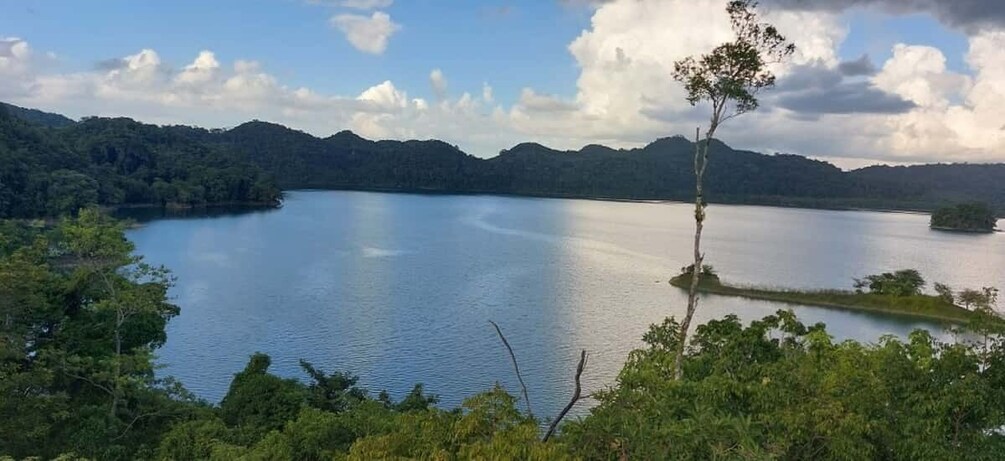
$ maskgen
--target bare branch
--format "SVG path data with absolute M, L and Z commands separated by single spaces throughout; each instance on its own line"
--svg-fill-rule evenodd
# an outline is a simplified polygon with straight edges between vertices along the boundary
M 495 329 L 498 335 L 507 349 L 511 358 L 515 371 L 516 375 L 521 386 L 524 398 L 527 408 L 528 415 L 533 415 L 527 389 L 521 375 L 516 357 L 509 343 L 501 331 L 500 327 L 493 321 L 489 319 L 489 321 Z
M 721 123 L 722 123 L 738 116 L 743 115 L 743 112 L 741 112 L 737 110 L 727 115 L 723 116 L 720 122 Z
M 125 436 L 131 428 L 139 419 L 158 415 L 162 412 L 159 411 L 153 411 L 155 412 L 146 413 L 138 415 L 126 426 L 122 433 L 111 439 L 112 441 L 118 440 Z
M 72 378 L 81 380 L 110 395 L 114 395 L 114 391 L 109 388 L 108 387 L 98 383 L 91 379 L 82 375 L 77 375 L 79 374 L 69 372 L 64 367 L 63 373 Z
M 572 397 L 569 402 L 559 414 L 551 423 L 548 430 L 542 439 L 542 442 L 547 442 L 557 429 L 558 425 L 580 398 L 581 394 L 581 383 L 580 381 L 581 375 L 585 368 L 588 358 L 586 350 L 582 350 L 580 360 L 578 364 L 575 376 L 575 389 Z

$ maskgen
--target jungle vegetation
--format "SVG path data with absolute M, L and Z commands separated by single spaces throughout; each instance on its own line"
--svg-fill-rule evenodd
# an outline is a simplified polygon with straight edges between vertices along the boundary
M 997 218 L 995 214 L 987 204 L 978 202 L 973 202 L 938 208 L 931 215 L 930 225 L 932 229 L 977 232 L 992 232 L 996 229 Z
M 168 207 L 187 207 L 226 204 L 254 204 L 274 206 L 281 200 L 281 193 L 270 175 L 247 161 L 242 154 L 226 147 L 194 142 L 165 129 L 125 119 L 90 118 L 79 122 L 51 127 L 30 122 L 18 117 L 6 107 L 0 106 L 0 218 L 32 218 L 60 216 L 91 205 L 118 206 L 141 205 Z
M 917 270 L 910 269 L 868 276 L 855 280 L 854 290 L 831 289 L 823 290 L 803 290 L 737 285 L 723 282 L 710 266 L 706 265 L 697 288 L 700 292 L 718 295 L 787 303 L 797 306 L 815 306 L 840 309 L 885 313 L 953 323 L 966 323 L 978 317 L 975 312 L 993 310 L 997 303 L 997 289 L 988 286 L 978 289 L 964 289 L 957 292 L 947 285 L 939 283 L 934 284 L 935 294 L 929 294 L 922 291 L 926 283 Z M 691 280 L 691 265 L 682 269 L 680 274 L 670 279 L 670 284 L 685 290 L 689 288 Z
M 38 116 L 30 117 L 0 107 L 0 217 L 34 217 L 73 209 L 66 201 L 114 206 L 131 204 L 195 206 L 225 202 L 274 203 L 279 197 L 278 189 L 340 189 L 439 193 L 488 193 L 554 197 L 693 201 L 695 181 L 693 164 L 694 142 L 682 136 L 660 138 L 641 148 L 615 149 L 593 144 L 574 151 L 559 151 L 534 143 L 521 143 L 488 159 L 472 156 L 443 141 L 370 141 L 346 130 L 322 139 L 272 122 L 252 121 L 230 129 L 207 129 L 184 126 L 154 126 L 122 118 L 89 118 L 68 124 L 41 124 Z M 870 209 L 931 210 L 963 201 L 981 201 L 1005 210 L 1005 164 L 940 164 L 899 167 L 876 166 L 846 172 L 826 162 L 788 154 L 767 155 L 733 148 L 717 139 L 712 139 L 703 195 L 706 202 L 842 209 Z M 72 199 L 63 191 L 80 191 L 79 199 Z

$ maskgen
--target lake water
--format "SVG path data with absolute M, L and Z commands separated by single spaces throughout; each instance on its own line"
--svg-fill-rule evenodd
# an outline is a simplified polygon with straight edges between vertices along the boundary
M 157 219 L 127 233 L 147 261 L 168 266 L 178 279 L 172 294 L 182 313 L 169 324 L 167 344 L 158 352 L 163 375 L 173 375 L 199 396 L 214 402 L 222 398 L 234 373 L 243 369 L 249 355 L 259 350 L 273 356 L 273 373 L 301 377 L 297 360 L 304 358 L 327 370 L 348 370 L 360 376 L 360 384 L 375 392 L 384 389 L 399 398 L 418 381 L 442 398 L 442 406 L 453 407 L 463 398 L 501 383 L 514 394 L 519 389 L 506 351 L 488 321 L 497 321 L 515 350 L 537 415 L 554 416 L 568 400 L 579 349 L 586 349 L 591 357 L 583 378 L 585 392 L 612 385 L 627 353 L 641 344 L 641 336 L 651 324 L 684 312 L 687 293 L 666 284 L 690 260 L 693 228 L 690 204 L 613 202 L 485 196 L 445 196 L 322 191 L 290 191 L 282 209 L 180 219 Z M 728 282 L 808 288 L 849 288 L 853 277 L 902 268 L 918 268 L 927 279 L 959 287 L 1002 286 L 1005 279 L 1005 234 L 971 235 L 929 231 L 925 215 L 849 212 L 711 205 L 706 228 L 706 258 Z M 940 325 L 887 316 L 797 306 L 796 313 L 805 323 L 825 322 L 834 337 L 873 341 L 886 334 L 903 335 L 917 327 L 943 331 Z M 788 305 L 707 295 L 696 314 L 698 322 L 732 313 L 751 321 Z

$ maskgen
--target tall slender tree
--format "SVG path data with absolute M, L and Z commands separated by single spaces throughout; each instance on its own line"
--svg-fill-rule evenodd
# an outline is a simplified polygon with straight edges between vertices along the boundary
M 727 120 L 757 109 L 759 105 L 757 94 L 762 90 L 773 86 L 776 78 L 769 66 L 783 61 L 794 53 L 795 47 L 772 25 L 759 21 L 755 11 L 758 3 L 752 0 L 733 0 L 728 3 L 727 9 L 735 37 L 733 41 L 721 44 L 709 53 L 675 62 L 673 78 L 684 85 L 689 103 L 693 106 L 706 102 L 711 104 L 712 111 L 709 125 L 705 132 L 703 142 L 700 126 L 696 131 L 694 162 L 694 170 L 696 181 L 694 254 L 687 310 L 680 327 L 676 354 L 675 377 L 680 380 L 682 373 L 681 364 L 689 328 L 698 304 L 697 291 L 704 259 L 700 246 L 706 207 L 703 194 L 703 179 L 707 168 L 709 147 L 718 128 Z

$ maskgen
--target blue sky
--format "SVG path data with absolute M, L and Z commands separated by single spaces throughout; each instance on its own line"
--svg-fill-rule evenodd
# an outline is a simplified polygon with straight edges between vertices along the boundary
M 349 128 L 370 137 L 443 139 L 483 157 L 522 141 L 534 141 L 569 149 L 595 142 L 621 147 L 637 147 L 661 136 L 691 131 L 702 119 L 701 108 L 689 109 L 669 76 L 673 60 L 711 48 L 710 31 L 729 31 L 721 0 L 493 0 L 485 1 L 411 0 L 138 1 L 0 0 L 0 74 L 13 85 L 0 89 L 0 100 L 81 116 L 93 114 L 130 116 L 147 122 L 231 126 L 252 118 L 271 120 L 322 135 Z M 766 152 L 794 152 L 850 165 L 878 161 L 894 163 L 962 159 L 984 161 L 1005 157 L 1005 135 L 973 121 L 1005 116 L 991 107 L 1005 91 L 997 88 L 996 50 L 1005 49 L 1005 8 L 983 9 L 981 0 L 960 0 L 955 11 L 920 0 L 833 0 L 808 9 L 794 0 L 765 0 L 767 14 L 802 50 L 791 67 L 780 69 L 779 88 L 764 100 L 764 109 L 722 136 L 732 144 Z M 205 49 L 209 66 L 196 86 L 179 75 Z M 840 75 L 839 63 L 869 56 L 870 69 L 859 75 Z M 438 95 L 429 73 L 438 68 L 446 80 L 446 95 Z M 364 23 L 355 42 L 342 20 Z M 381 45 L 374 34 L 378 15 L 386 20 Z
M 326 22 L 331 15 L 359 11 L 292 0 L 260 1 L 237 0 L 148 2 L 124 0 L 85 2 L 73 0 L 39 2 L 8 2 L 0 19 L 0 35 L 22 37 L 36 48 L 56 52 L 67 69 L 88 69 L 101 60 L 126 56 L 144 48 L 156 49 L 164 61 L 181 65 L 190 61 L 199 50 L 212 49 L 221 60 L 247 59 L 261 62 L 265 69 L 294 86 L 305 86 L 328 93 L 351 94 L 375 82 L 391 79 L 410 92 L 429 93 L 428 72 L 439 67 L 449 76 L 452 88 L 479 93 L 484 82 L 491 80 L 498 99 L 514 101 L 523 87 L 532 86 L 546 93 L 573 96 L 578 69 L 567 49 L 568 42 L 589 24 L 589 10 L 547 1 L 498 2 L 425 0 L 400 1 L 385 9 L 402 27 L 383 54 L 378 56 L 358 52 Z
M 944 27 L 933 17 L 926 14 L 918 13 L 901 16 L 881 15 L 869 10 L 854 10 L 845 14 L 845 19 L 849 29 L 849 34 L 840 48 L 841 56 L 846 59 L 853 59 L 863 54 L 869 54 L 874 61 L 882 63 L 891 57 L 891 49 L 895 43 L 906 43 L 931 46 L 941 49 L 947 56 L 949 69 L 959 72 L 970 72 L 963 59 L 968 46 L 966 34 Z
M 260 61 L 267 70 L 293 85 L 310 87 L 328 93 L 347 94 L 373 82 L 391 79 L 410 92 L 428 92 L 428 75 L 432 68 L 441 68 L 458 90 L 478 92 L 485 81 L 492 81 L 497 100 L 514 103 L 523 87 L 532 87 L 545 93 L 573 97 L 578 70 L 567 44 L 590 24 L 590 9 L 548 1 L 466 1 L 418 0 L 400 1 L 385 9 L 402 26 L 383 56 L 360 53 L 327 24 L 327 17 L 354 9 L 292 0 L 258 1 L 237 0 L 145 2 L 127 0 L 18 2 L 8 1 L 0 20 L 0 33 L 25 38 L 37 48 L 56 52 L 67 70 L 88 69 L 100 61 L 132 54 L 142 48 L 155 48 L 166 62 L 185 64 L 200 50 L 211 49 L 223 60 L 244 59 Z M 942 27 L 932 16 L 921 14 L 902 16 L 879 15 L 860 10 L 845 14 L 850 34 L 840 49 L 842 59 L 854 59 L 865 53 L 880 62 L 888 58 L 894 42 L 934 45 L 947 52 L 952 70 L 967 71 L 962 58 L 967 46 L 966 36 Z

